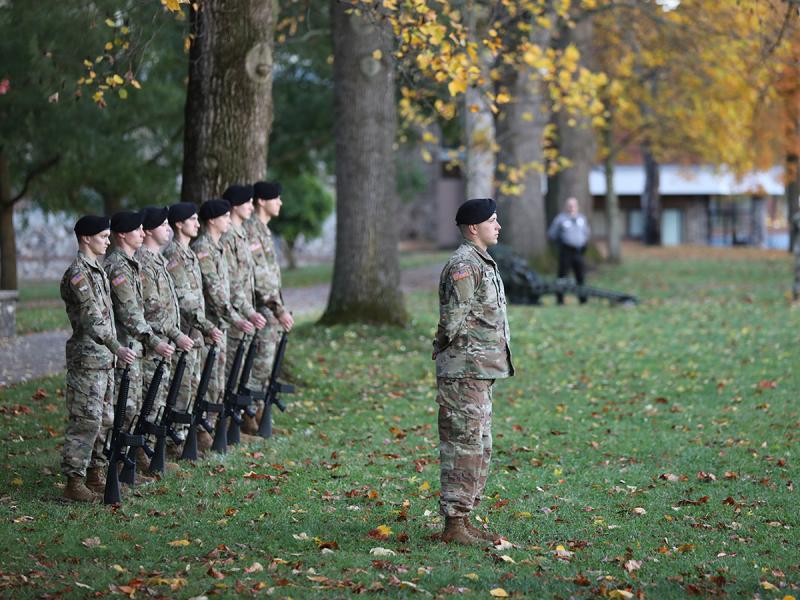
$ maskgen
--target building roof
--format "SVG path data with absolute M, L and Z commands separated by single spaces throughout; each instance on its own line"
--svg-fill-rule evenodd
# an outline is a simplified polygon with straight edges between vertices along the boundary
M 688 166 L 668 164 L 660 166 L 660 174 L 659 191 L 662 196 L 690 196 L 709 195 L 713 196 L 754 195 L 780 196 L 784 194 L 783 171 L 782 167 L 774 167 L 768 171 L 751 172 L 740 179 L 728 171 L 708 166 Z M 614 187 L 618 195 L 641 195 L 644 189 L 645 177 L 643 165 L 616 165 L 614 173 Z M 594 167 L 590 173 L 589 181 L 590 193 L 594 196 L 603 196 L 606 192 L 605 178 L 602 167 Z

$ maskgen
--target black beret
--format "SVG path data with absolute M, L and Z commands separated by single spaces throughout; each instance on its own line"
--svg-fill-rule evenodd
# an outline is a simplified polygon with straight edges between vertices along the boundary
M 226 199 L 213 199 L 205 202 L 201 205 L 198 212 L 200 220 L 205 221 L 221 216 L 230 211 L 231 205 Z
M 80 236 L 90 236 L 95 235 L 110 228 L 111 222 L 109 218 L 104 216 L 87 215 L 79 218 L 74 227 L 74 232 Z
M 278 182 L 260 181 L 253 185 L 254 191 L 254 198 L 257 199 L 270 200 L 280 197 L 282 190 L 282 185 Z
M 144 215 L 143 220 L 143 226 L 144 230 L 151 230 L 156 228 L 163 224 L 167 220 L 168 212 L 168 208 L 164 207 L 148 207 L 143 210 Z
M 470 199 L 463 203 L 459 208 L 456 215 L 456 224 L 461 225 L 479 224 L 489 219 L 496 211 L 496 204 L 494 200 L 490 198 L 481 198 L 479 199 Z
M 197 205 L 191 202 L 179 202 L 169 207 L 168 212 L 168 220 L 171 226 L 173 226 L 178 222 L 184 221 L 197 213 Z
M 238 206 L 244 204 L 253 198 L 253 186 L 249 185 L 243 185 L 235 184 L 228 187 L 223 194 L 223 198 L 229 201 L 232 206 Z
M 138 228 L 142 225 L 144 216 L 142 212 L 126 211 L 122 211 L 112 215 L 110 222 L 110 227 L 113 232 L 118 233 L 125 233 L 130 232 Z

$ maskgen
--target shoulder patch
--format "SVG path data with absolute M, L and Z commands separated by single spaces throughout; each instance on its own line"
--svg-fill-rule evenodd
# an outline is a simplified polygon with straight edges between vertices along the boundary
M 84 280 L 84 274 L 79 272 L 70 279 L 70 281 L 72 284 L 77 286 L 77 284 Z
M 469 276 L 470 275 L 469 271 L 463 268 L 462 268 L 452 273 L 451 278 L 452 276 L 453 281 L 458 281 L 463 279 Z
M 202 260 L 203 259 L 208 257 L 209 256 L 209 252 L 205 251 L 201 251 L 197 253 L 197 258 Z
M 126 281 L 126 278 L 124 274 L 120 274 L 120 275 L 113 279 L 111 283 L 116 287 L 120 285 Z

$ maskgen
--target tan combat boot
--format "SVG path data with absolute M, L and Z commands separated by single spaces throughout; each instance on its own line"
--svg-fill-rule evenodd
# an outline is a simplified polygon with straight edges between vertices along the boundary
M 245 414 L 242 421 L 241 429 L 241 433 L 252 436 L 256 435 L 258 431 L 258 423 L 255 418 Z
M 470 521 L 469 517 L 465 517 L 464 521 L 465 527 L 469 534 L 473 537 L 493 543 L 497 542 L 501 537 L 497 534 L 485 529 L 478 528 Z
M 87 474 L 85 484 L 92 491 L 99 494 L 103 494 L 105 490 L 106 480 L 101 468 L 97 467 L 92 467 L 87 470 Z
M 484 541 L 471 535 L 465 527 L 465 517 L 446 517 L 444 530 L 441 536 L 441 540 L 446 543 L 453 543 L 461 545 L 477 546 L 481 546 L 485 545 Z
M 211 447 L 213 443 L 213 436 L 207 432 L 203 429 L 198 428 L 200 429 L 197 433 L 197 440 L 198 450 L 203 452 L 208 451 Z
M 63 494 L 63 498 L 70 501 L 92 503 L 100 501 L 100 497 L 85 485 L 83 477 L 74 476 L 70 476 Z

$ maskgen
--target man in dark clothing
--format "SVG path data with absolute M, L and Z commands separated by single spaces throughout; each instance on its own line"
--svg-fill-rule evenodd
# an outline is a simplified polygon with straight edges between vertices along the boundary
M 577 198 L 571 197 L 565 201 L 565 210 L 556 216 L 548 230 L 548 237 L 559 245 L 558 279 L 563 278 L 567 276 L 571 270 L 574 271 L 576 283 L 580 285 L 584 283 L 585 266 L 583 257 L 590 237 L 590 230 L 588 220 L 579 211 Z M 557 294 L 557 304 L 564 304 L 563 294 Z M 581 304 L 587 301 L 586 296 L 578 296 Z

